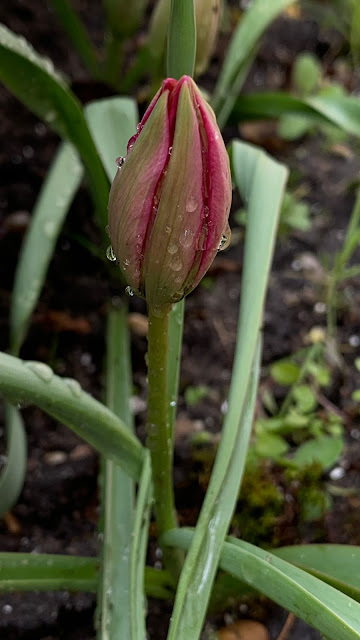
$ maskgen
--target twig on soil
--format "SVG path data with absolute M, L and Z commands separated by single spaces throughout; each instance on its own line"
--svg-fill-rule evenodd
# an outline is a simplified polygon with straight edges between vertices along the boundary
M 289 613 L 289 614 L 283 627 L 277 639 L 278 640 L 287 640 L 288 635 L 292 628 L 295 622 L 296 618 L 296 617 L 293 613 Z

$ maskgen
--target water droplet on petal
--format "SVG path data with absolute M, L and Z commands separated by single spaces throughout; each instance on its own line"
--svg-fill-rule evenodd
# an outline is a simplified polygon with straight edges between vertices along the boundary
M 168 152 L 170 156 L 172 153 L 173 148 L 174 147 L 170 146 Z
M 178 248 L 177 245 L 173 244 L 170 244 L 167 249 L 168 253 L 171 255 L 173 255 L 178 252 Z
M 187 199 L 186 206 L 186 210 L 191 213 L 192 212 L 193 212 L 197 209 L 198 205 L 198 202 L 195 196 L 193 195 L 192 195 Z
M 188 248 L 193 244 L 194 238 L 194 233 L 189 229 L 185 229 L 181 235 L 179 239 L 180 244 L 183 248 L 187 249 Z
M 123 165 L 125 161 L 125 158 L 121 156 L 120 156 L 115 160 L 117 161 L 115 161 L 118 168 L 120 169 Z
M 171 269 L 175 271 L 180 271 L 182 268 L 182 263 L 180 257 L 175 255 L 173 259 L 171 260 L 170 265 Z
M 109 245 L 106 251 L 106 256 L 108 260 L 113 262 L 117 260 L 117 259 L 114 253 L 113 249 L 111 245 Z
M 129 296 L 131 297 L 134 296 L 134 290 L 129 286 L 128 285 L 125 289 L 125 293 Z
M 25 366 L 32 370 L 43 382 L 50 382 L 53 376 L 53 370 L 49 366 L 44 363 L 35 361 L 25 361 Z
M 222 236 L 218 250 L 218 251 L 222 251 L 226 249 L 230 244 L 231 240 L 231 231 L 229 225 L 227 225 L 226 231 L 222 235 Z

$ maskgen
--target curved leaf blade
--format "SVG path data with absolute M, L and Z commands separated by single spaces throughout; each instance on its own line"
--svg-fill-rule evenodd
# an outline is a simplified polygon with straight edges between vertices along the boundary
M 318 630 L 330 640 L 360 640 L 360 604 L 334 588 L 302 570 L 268 552 L 243 541 L 228 537 L 221 551 L 220 567 L 235 577 L 251 586 L 290 611 Z M 189 530 L 176 530 L 168 533 L 164 537 L 166 543 L 186 549 L 190 548 L 193 532 Z
M 248 68 L 258 42 L 263 33 L 275 17 L 288 6 L 294 2 L 294 0 L 253 0 L 246 12 L 240 20 L 232 38 L 214 92 L 212 104 L 217 116 L 220 126 L 224 126 L 236 100 L 244 80 L 244 70 Z
M 4 467 L 0 475 L 0 518 L 15 505 L 23 487 L 26 473 L 27 449 L 25 427 L 20 413 L 17 408 L 5 402 L 5 414 L 7 441 L 7 459 Z
M 105 227 L 107 215 L 107 205 L 109 186 L 103 168 L 87 126 L 80 103 L 67 86 L 64 79 L 55 69 L 51 61 L 38 55 L 28 42 L 23 37 L 19 37 L 6 27 L 0 24 L 0 79 L 11 92 L 26 106 L 34 113 L 42 119 L 61 136 L 67 138 L 77 149 L 83 161 L 88 173 L 90 186 L 97 209 L 100 225 Z
M 31 224 L 24 240 L 16 270 L 10 314 L 10 345 L 11 351 L 14 355 L 18 354 L 25 337 L 29 324 L 31 315 L 37 303 L 60 230 L 70 205 L 82 179 L 83 169 L 76 151 L 69 143 L 65 142 L 60 147 L 54 161 L 43 185 L 33 212 Z
M 349 545 L 325 544 L 311 544 L 309 545 L 295 545 L 272 550 L 273 554 L 280 558 L 287 561 L 312 574 L 348 595 L 352 598 L 360 602 L 360 547 Z
M 192 543 L 179 582 L 169 633 L 168 640 L 186 640 L 190 637 L 195 640 L 199 638 L 222 545 L 230 522 L 240 486 L 251 429 L 254 404 L 256 398 L 258 361 L 260 355 L 259 336 L 268 275 L 270 267 L 280 208 L 287 175 L 287 169 L 255 147 L 235 141 L 231 149 L 232 162 L 235 181 L 248 205 L 249 213 L 245 245 L 241 303 L 234 365 L 229 398 L 229 406 L 215 463 Z
M 138 112 L 136 103 L 132 98 L 124 97 L 113 97 L 95 101 L 89 104 L 85 108 L 85 114 L 88 125 L 102 162 L 107 173 L 108 178 L 112 182 L 117 171 L 116 160 L 117 156 L 125 156 L 127 152 L 127 144 L 131 136 L 135 133 L 138 120 Z
M 39 362 L 25 362 L 20 359 L 0 352 L 0 390 L 9 401 L 15 403 L 33 403 L 58 420 L 62 422 L 97 449 L 101 453 L 118 463 L 120 467 L 134 479 L 138 479 L 142 469 L 143 448 L 137 438 L 132 435 L 124 423 L 106 407 L 82 390 L 77 381 L 56 376 L 48 366 Z
M 241 121 L 268 118 L 277 118 L 286 114 L 297 115 L 308 118 L 310 122 L 321 124 L 331 124 L 341 127 L 349 134 L 360 136 L 360 100 L 352 96 L 346 96 L 336 97 L 323 94 L 303 100 L 288 93 L 280 92 L 275 93 L 267 92 L 243 95 L 237 99 L 233 108 L 230 119 L 232 123 Z

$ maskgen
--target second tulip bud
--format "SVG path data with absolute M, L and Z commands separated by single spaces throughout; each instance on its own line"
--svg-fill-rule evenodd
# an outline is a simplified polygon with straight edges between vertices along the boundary
M 190 77 L 185 76 L 178 81 L 170 78 L 165 80 L 146 112 L 135 135 L 129 142 L 127 155 L 117 173 L 111 189 L 109 204 L 109 232 L 113 250 L 128 285 L 144 297 L 151 306 L 158 307 L 178 301 L 198 284 L 211 264 L 227 231 L 232 189 L 228 156 L 213 112 Z

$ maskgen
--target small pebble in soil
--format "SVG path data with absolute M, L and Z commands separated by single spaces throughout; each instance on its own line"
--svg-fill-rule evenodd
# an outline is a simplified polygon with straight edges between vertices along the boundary
M 63 451 L 50 451 L 45 454 L 43 459 L 46 464 L 52 465 L 56 465 L 63 464 L 67 458 L 67 454 Z
M 342 467 L 338 466 L 339 467 L 335 467 L 330 471 L 329 476 L 331 480 L 338 480 L 344 477 L 345 473 L 345 471 Z
M 34 154 L 34 148 L 29 145 L 25 145 L 23 148 L 22 153 L 24 158 L 28 160 L 33 158 Z
M 3 613 L 9 615 L 7 614 L 11 614 L 13 610 L 13 607 L 9 604 L 5 604 L 4 606 L 3 604 L 2 611 Z
M 265 626 L 261 623 L 251 620 L 242 620 L 219 630 L 218 635 L 219 640 L 270 640 L 269 634 Z
M 320 314 L 318 315 L 326 313 L 327 308 L 325 303 L 319 301 L 314 305 L 314 309 L 315 313 Z
M 78 460 L 90 457 L 92 456 L 94 452 L 93 450 L 89 445 L 85 444 L 78 444 L 70 453 L 70 458 L 73 460 Z

